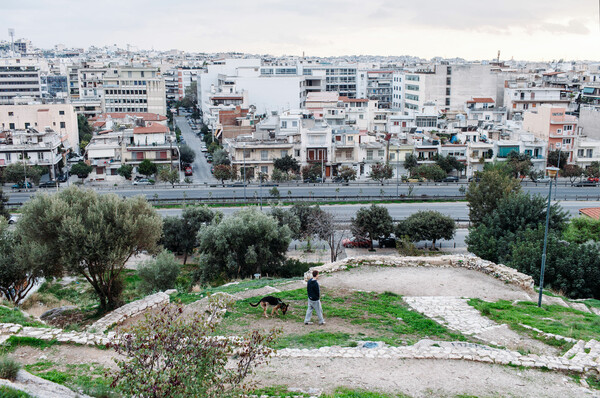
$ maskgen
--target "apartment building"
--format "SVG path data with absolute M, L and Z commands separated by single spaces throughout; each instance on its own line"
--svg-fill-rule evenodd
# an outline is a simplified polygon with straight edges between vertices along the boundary
M 0 127 L 4 130 L 26 130 L 30 128 L 34 128 L 38 131 L 45 131 L 48 129 L 59 136 L 61 142 L 64 148 L 70 148 L 77 151 L 79 146 L 79 140 L 77 118 L 73 105 L 69 104 L 33 104 L 29 105 L 0 105 Z
M 0 105 L 13 104 L 23 102 L 29 102 L 41 98 L 41 88 L 40 71 L 38 67 L 33 66 L 7 65 L 5 66 L 0 66 Z
M 568 108 L 571 102 L 567 92 L 563 89 L 551 87 L 538 87 L 529 82 L 524 82 L 520 81 L 512 82 L 507 81 L 504 91 L 504 105 L 507 109 L 507 115 L 508 119 L 515 119 L 522 120 L 524 112 L 532 111 L 544 104 L 546 104 L 558 107 Z
M 537 107 L 535 111 L 525 112 L 523 118 L 523 129 L 531 133 L 536 137 L 548 143 L 548 150 L 560 150 L 569 154 L 568 162 L 573 162 L 573 151 L 576 146 L 577 136 L 577 117 L 566 114 L 566 108 L 545 104 Z
M 5 130 L 0 132 L 0 167 L 5 167 L 11 164 L 22 162 L 28 165 L 35 165 L 43 167 L 47 170 L 51 178 L 55 178 L 58 172 L 58 165 L 62 158 L 62 155 L 60 151 L 61 141 L 60 135 L 55 132 L 50 128 L 39 129 L 31 128 L 24 129 L 15 129 Z
M 177 68 L 177 93 L 176 100 L 180 100 L 184 98 L 186 91 L 191 87 L 193 83 L 197 81 L 197 75 L 200 70 L 198 69 L 191 69 Z
M 576 144 L 574 159 L 574 163 L 581 167 L 585 169 L 591 166 L 592 162 L 600 162 L 600 140 L 595 140 L 583 139 L 578 141 Z
M 489 97 L 501 100 L 503 95 L 502 91 L 504 74 L 492 65 L 485 64 L 467 63 L 468 64 L 435 65 L 417 68 L 409 71 L 395 73 L 392 79 L 392 98 L 398 106 L 393 107 L 405 110 L 420 110 L 426 102 L 433 102 L 441 110 L 462 110 L 464 103 L 474 97 Z
M 468 125 L 482 126 L 485 124 L 489 124 L 493 123 L 500 124 L 505 122 L 507 117 L 507 108 L 503 107 L 496 107 L 496 102 L 493 98 L 490 97 L 486 98 L 473 98 L 467 101 L 465 105 L 465 109 L 467 116 L 466 120 Z
M 293 152 L 294 144 L 287 139 L 276 138 L 270 139 L 258 139 L 251 136 L 240 136 L 224 140 L 224 145 L 229 152 L 232 165 L 236 166 L 242 176 L 244 168 L 253 171 L 256 178 L 259 172 L 271 176 L 274 169 L 274 160 L 281 158 L 288 155 L 293 156 Z
M 366 70 L 367 79 L 366 98 L 373 100 L 378 102 L 378 108 L 383 109 L 388 109 L 392 108 L 393 90 L 393 83 L 394 71 L 390 70 Z
M 578 125 L 582 136 L 584 136 L 588 139 L 595 140 L 600 140 L 600 108 L 592 105 L 580 105 Z
M 166 104 L 165 83 L 158 68 L 144 67 L 121 67 L 119 68 L 108 68 L 103 76 L 104 102 L 105 112 L 143 112 L 156 113 L 162 115 L 166 115 Z

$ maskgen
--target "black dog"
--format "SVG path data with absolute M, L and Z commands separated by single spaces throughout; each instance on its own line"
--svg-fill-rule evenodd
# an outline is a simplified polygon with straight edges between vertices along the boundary
M 255 304 L 249 303 L 251 306 L 256 307 L 260 304 L 263 309 L 263 314 L 268 318 L 267 312 L 267 308 L 270 304 L 273 308 L 271 315 L 273 316 L 280 308 L 284 316 L 288 309 L 289 305 L 284 303 L 282 300 L 273 296 L 264 296 L 259 302 Z

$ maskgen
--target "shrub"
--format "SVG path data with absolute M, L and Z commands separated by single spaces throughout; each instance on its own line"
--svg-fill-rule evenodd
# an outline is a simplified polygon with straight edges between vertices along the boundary
M 174 255 L 170 252 L 163 250 L 155 259 L 145 262 L 138 270 L 138 275 L 141 279 L 140 286 L 141 291 L 147 294 L 148 293 L 170 289 L 174 287 L 180 271 L 180 266 Z
M 18 372 L 21 368 L 21 365 L 13 359 L 8 357 L 0 357 L 0 378 L 5 379 L 11 380 L 15 380 Z
M 418 256 L 422 254 L 422 253 L 411 240 L 408 236 L 405 235 L 398 239 L 396 244 L 397 248 L 399 254 L 403 256 Z
M 323 265 L 320 263 L 314 263 L 304 262 L 300 260 L 296 259 L 287 259 L 283 265 L 278 273 L 278 275 L 284 278 L 300 277 L 312 267 Z

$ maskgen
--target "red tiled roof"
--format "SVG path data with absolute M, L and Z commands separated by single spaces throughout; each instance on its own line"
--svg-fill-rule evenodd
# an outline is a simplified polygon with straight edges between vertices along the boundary
M 96 121 L 91 125 L 94 127 L 101 127 L 105 125 L 107 123 L 104 121 Z
M 135 127 L 133 131 L 134 134 L 155 134 L 162 133 L 160 134 L 168 133 L 169 131 L 168 127 L 157 123 L 150 123 L 145 127 Z
M 116 112 L 112 113 L 103 113 L 89 120 L 106 120 L 109 116 L 113 119 L 123 119 L 128 115 L 132 117 L 139 117 L 143 119 L 148 122 L 153 121 L 163 121 L 167 120 L 167 117 L 155 113 L 143 112 Z
M 474 98 L 471 100 L 467 101 L 467 103 L 494 103 L 495 101 L 491 98 L 487 97 L 489 98 Z
M 581 214 L 597 220 L 600 220 L 600 207 L 597 207 L 593 208 L 585 208 L 579 209 L 579 213 Z
M 344 96 L 340 96 L 339 99 L 340 101 L 345 102 L 367 102 L 370 100 L 366 99 L 352 99 L 348 97 Z
M 566 72 L 556 71 L 554 72 L 549 72 L 542 74 L 545 76 L 551 76 L 565 73 Z

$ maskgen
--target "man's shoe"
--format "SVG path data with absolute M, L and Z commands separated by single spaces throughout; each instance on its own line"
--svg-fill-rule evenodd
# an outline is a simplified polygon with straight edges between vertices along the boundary
M 321 322 L 323 323 L 319 323 L 318 325 L 325 325 L 325 322 Z
M 303 324 L 307 325 L 311 325 L 314 323 L 312 322 L 306 322 Z

